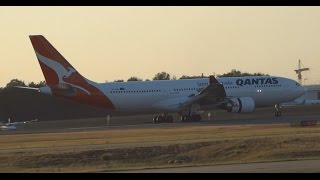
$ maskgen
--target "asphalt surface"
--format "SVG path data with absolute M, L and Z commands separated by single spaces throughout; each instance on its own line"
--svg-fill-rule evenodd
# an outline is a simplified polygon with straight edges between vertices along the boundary
M 101 123 L 97 126 L 91 126 L 90 123 L 91 120 L 85 123 L 81 123 L 81 121 L 86 121 L 80 119 L 78 123 L 77 120 L 70 120 L 50 121 L 30 123 L 28 124 L 17 125 L 17 130 L 4 130 L 0 131 L 0 135 L 3 134 L 39 133 L 57 132 L 85 131 L 122 129 L 157 128 L 171 128 L 187 126 L 200 126 L 217 125 L 215 126 L 224 125 L 244 125 L 275 124 L 286 124 L 290 125 L 291 123 L 296 122 L 308 120 L 315 120 L 320 121 L 320 112 L 319 115 L 290 115 L 279 117 L 261 117 L 247 118 L 243 118 L 224 120 L 211 120 L 205 119 L 200 122 L 182 122 L 166 123 L 154 124 L 150 122 L 147 122 L 139 124 L 133 124 L 111 125 L 106 125 L 107 123 L 100 119 Z M 126 118 L 130 119 L 130 117 L 121 117 Z
M 252 125 L 263 124 L 287 124 L 307 120 L 315 120 L 320 121 L 320 105 L 315 105 L 313 106 L 297 106 L 283 107 L 281 117 L 274 117 L 274 108 L 271 107 L 267 108 L 257 108 L 254 112 L 241 114 L 235 113 L 229 113 L 225 111 L 212 111 L 210 118 L 204 114 L 202 116 L 203 120 L 199 122 L 181 122 L 178 114 L 172 114 L 174 119 L 174 123 L 169 123 L 153 124 L 152 119 L 155 115 L 116 116 L 107 121 L 106 117 L 95 118 L 77 119 L 46 121 L 42 121 L 41 119 L 37 122 L 16 125 L 17 129 L 15 130 L 0 130 L 0 134 L 35 133 L 57 132 L 76 131 L 89 131 L 96 130 L 119 129 L 146 128 L 172 128 L 184 126 L 190 126 L 197 125 L 195 126 L 220 125 L 241 125 L 245 124 L 247 125 L 254 124 Z M 19 120 L 11 120 L 14 122 Z
M 320 173 L 320 160 L 301 160 L 299 161 L 288 161 L 276 162 L 256 163 L 242 164 L 220 165 L 212 166 L 190 167 L 173 168 L 153 169 L 138 170 L 122 171 L 112 171 L 115 173 Z

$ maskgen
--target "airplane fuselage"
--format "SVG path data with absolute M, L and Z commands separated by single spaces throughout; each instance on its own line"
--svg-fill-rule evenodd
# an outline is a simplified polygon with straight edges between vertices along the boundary
M 119 112 L 145 112 L 154 113 L 163 111 L 162 109 L 158 109 L 153 106 L 156 103 L 167 99 L 182 98 L 195 94 L 197 94 L 202 90 L 209 85 L 209 78 L 202 78 L 200 79 L 163 80 L 151 81 L 119 82 L 109 83 L 103 83 L 98 85 L 99 89 L 113 102 L 115 109 Z M 291 101 L 298 97 L 304 92 L 303 88 L 294 81 L 286 78 L 270 76 L 252 76 L 248 77 L 237 77 L 217 78 L 218 82 L 223 84 L 227 97 L 251 97 L 254 101 L 256 107 L 272 106 L 281 103 Z

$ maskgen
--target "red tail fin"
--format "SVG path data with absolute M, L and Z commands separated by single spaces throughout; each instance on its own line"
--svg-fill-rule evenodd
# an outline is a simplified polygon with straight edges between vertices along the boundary
M 75 69 L 54 47 L 41 35 L 31 35 L 30 38 L 40 65 L 48 86 L 51 88 L 53 95 L 65 97 L 74 100 L 84 103 L 96 105 L 114 109 L 114 106 L 110 100 L 99 89 L 94 82 L 88 80 L 78 73 Z
M 47 83 L 50 86 L 54 86 L 58 84 L 59 82 L 59 75 L 63 76 L 68 74 L 69 69 L 74 69 L 70 63 L 41 35 L 33 35 L 29 37 L 31 41 L 39 62 L 43 73 Z M 58 74 L 60 73 L 65 73 L 63 74 Z

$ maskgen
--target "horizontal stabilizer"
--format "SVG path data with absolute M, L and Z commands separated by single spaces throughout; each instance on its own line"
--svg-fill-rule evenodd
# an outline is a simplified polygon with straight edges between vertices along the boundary
M 40 91 L 40 88 L 29 87 L 21 86 L 13 86 L 16 88 L 27 89 Z

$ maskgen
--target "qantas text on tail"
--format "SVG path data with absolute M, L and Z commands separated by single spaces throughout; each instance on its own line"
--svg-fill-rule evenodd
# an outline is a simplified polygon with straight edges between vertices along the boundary
M 169 113 L 180 113 L 182 121 L 199 121 L 201 118 L 200 113 L 210 109 L 221 108 L 230 112 L 243 113 L 252 112 L 257 107 L 274 106 L 278 107 L 282 103 L 291 101 L 304 94 L 305 90 L 300 84 L 293 80 L 287 78 L 271 76 L 258 76 L 240 77 L 216 78 L 212 76 L 208 78 L 193 79 L 173 80 L 144 81 L 130 82 L 97 83 L 89 80 L 84 77 L 41 35 L 32 35 L 30 38 L 37 57 L 46 81 L 47 85 L 38 90 L 43 93 L 65 98 L 75 101 L 105 108 L 112 114 L 144 114 L 157 113 L 162 114 L 154 118 L 154 122 L 172 122 L 173 120 Z M 281 115 L 280 109 L 276 108 L 276 115 Z

